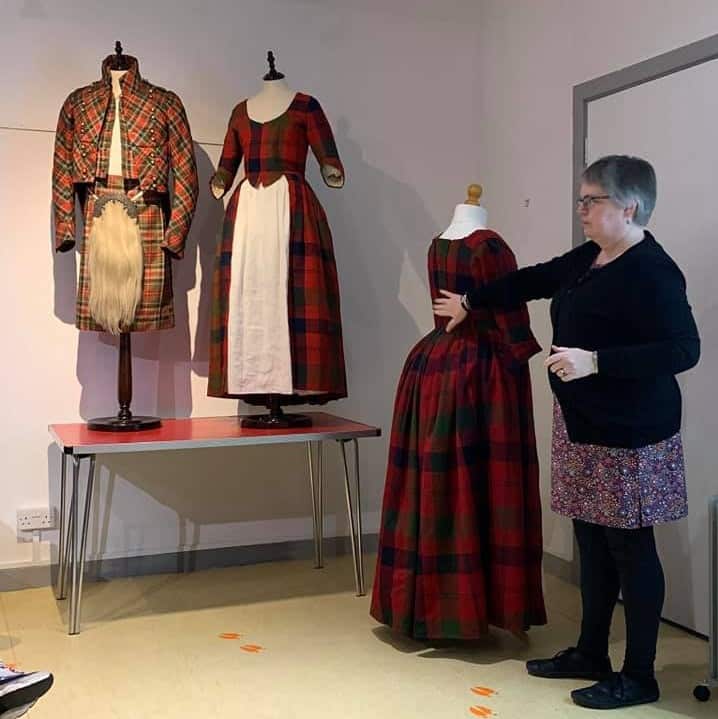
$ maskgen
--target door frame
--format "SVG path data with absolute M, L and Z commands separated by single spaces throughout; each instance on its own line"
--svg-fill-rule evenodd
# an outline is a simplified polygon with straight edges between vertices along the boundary
M 574 206 L 576 189 L 579 185 L 581 173 L 586 166 L 586 155 L 588 131 L 588 103 L 628 89 L 681 71 L 718 58 L 718 33 L 695 42 L 574 86 L 573 91 L 573 162 L 571 207 Z M 572 235 L 572 248 L 582 244 L 584 240 L 580 218 L 573 212 Z

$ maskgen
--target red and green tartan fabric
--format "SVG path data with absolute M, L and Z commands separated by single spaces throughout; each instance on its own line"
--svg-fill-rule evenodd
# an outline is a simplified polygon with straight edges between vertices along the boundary
M 297 93 L 289 107 L 282 115 L 268 122 L 260 123 L 249 119 L 246 100 L 235 107 L 230 118 L 218 170 L 210 182 L 222 181 L 225 191 L 231 187 L 240 164 L 244 159 L 245 177 L 235 189 L 227 206 L 221 242 L 218 247 L 213 283 L 208 395 L 222 397 L 239 397 L 251 403 L 263 404 L 266 398 L 261 394 L 243 395 L 230 394 L 227 387 L 227 334 L 234 228 L 239 198 L 244 183 L 268 186 L 284 175 L 287 179 L 290 197 L 290 234 L 289 238 L 288 309 L 293 389 L 312 394 L 283 396 L 282 403 L 322 403 L 347 396 L 338 280 L 331 233 L 325 212 L 305 178 L 306 157 L 310 146 L 321 167 L 331 166 L 344 174 L 330 126 L 318 101 L 309 95 Z
M 183 105 L 178 96 L 141 78 L 137 59 L 125 55 L 130 68 L 121 80 L 122 93 L 120 103 L 123 177 L 127 180 L 137 180 L 138 189 L 153 193 L 168 194 L 170 172 L 173 179 L 171 206 L 161 245 L 179 259 L 182 255 L 197 201 L 198 181 L 191 133 Z M 110 68 L 114 56 L 109 56 L 102 62 L 102 79 L 72 92 L 62 106 L 58 120 L 53 163 L 53 197 L 56 251 L 68 251 L 75 245 L 75 193 L 79 186 L 93 184 L 98 179 L 106 179 L 108 175 L 111 135 L 115 117 L 115 105 L 112 92 Z
M 437 318 L 436 327 L 410 351 L 398 384 L 390 442 L 371 615 L 380 622 L 416 639 L 474 639 L 486 634 L 489 624 L 515 632 L 546 623 L 541 574 L 542 544 L 541 510 L 528 359 L 541 350 L 531 331 L 525 303 L 505 311 L 479 308 L 451 333 L 444 331 L 445 318 Z M 480 230 L 461 240 L 434 239 L 428 256 L 431 296 L 436 297 L 441 288 L 460 293 L 517 269 L 513 252 L 494 231 Z

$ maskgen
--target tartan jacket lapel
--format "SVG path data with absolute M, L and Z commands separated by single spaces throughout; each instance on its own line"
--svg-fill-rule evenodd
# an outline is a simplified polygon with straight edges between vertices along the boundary
M 91 137 L 98 137 L 102 131 L 111 97 L 111 90 L 109 86 L 99 82 L 92 85 L 83 104 L 81 106 L 81 113 L 80 117 L 81 125 L 80 129 L 82 134 Z
M 128 70 L 120 80 L 122 95 L 120 99 L 123 177 L 138 179 L 142 188 L 163 193 L 169 192 L 169 174 L 173 174 L 174 186 L 171 211 L 163 245 L 177 257 L 181 257 L 195 207 L 198 193 L 196 168 L 190 128 L 180 99 L 174 93 L 145 81 L 140 75 L 137 59 L 126 55 Z M 94 182 L 95 177 L 107 177 L 112 129 L 115 117 L 115 104 L 113 100 L 111 66 L 114 56 L 107 56 L 101 66 L 101 79 L 70 94 L 63 105 L 58 121 L 53 162 L 53 200 L 55 220 L 55 242 L 57 251 L 68 251 L 75 243 L 74 194 L 75 185 Z

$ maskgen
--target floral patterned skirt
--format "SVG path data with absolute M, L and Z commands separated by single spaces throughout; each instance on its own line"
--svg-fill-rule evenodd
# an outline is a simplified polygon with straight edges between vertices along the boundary
M 687 501 L 684 462 L 681 438 L 679 432 L 665 440 L 641 448 L 621 448 L 573 443 L 569 439 L 563 415 L 558 402 L 554 401 L 551 465 L 551 506 L 553 511 L 561 515 L 604 526 L 629 529 L 650 526 L 679 519 L 687 515 Z

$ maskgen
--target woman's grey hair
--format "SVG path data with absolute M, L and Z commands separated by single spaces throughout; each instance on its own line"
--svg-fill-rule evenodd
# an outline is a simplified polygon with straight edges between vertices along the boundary
M 636 209 L 632 221 L 641 226 L 646 226 L 655 206 L 657 189 L 655 172 L 651 164 L 643 159 L 625 155 L 611 155 L 600 158 L 587 167 L 582 174 L 582 180 L 588 183 L 600 185 L 604 191 L 620 204 L 627 207 L 635 203 Z

